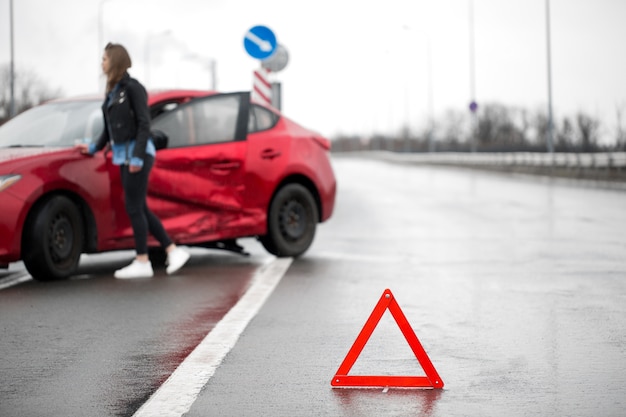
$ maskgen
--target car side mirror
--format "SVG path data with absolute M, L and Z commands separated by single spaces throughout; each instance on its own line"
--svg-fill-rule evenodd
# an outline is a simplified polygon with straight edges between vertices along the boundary
M 167 147 L 168 143 L 168 136 L 163 132 L 159 130 L 153 130 L 150 132 L 154 144 L 157 151 L 158 150 L 163 149 Z

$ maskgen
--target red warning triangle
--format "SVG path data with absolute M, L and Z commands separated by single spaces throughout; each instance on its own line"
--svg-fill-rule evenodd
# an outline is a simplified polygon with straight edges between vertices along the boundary
M 443 388 L 444 384 L 406 318 L 390 290 L 386 289 L 368 319 L 332 380 L 330 385 L 338 387 L 356 386 L 369 387 L 398 387 Z M 384 313 L 388 309 L 395 320 L 427 376 L 352 376 L 348 374 L 378 324 Z

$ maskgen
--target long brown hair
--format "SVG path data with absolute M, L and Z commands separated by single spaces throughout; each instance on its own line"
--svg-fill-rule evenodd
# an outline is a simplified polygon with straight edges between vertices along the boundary
M 109 60 L 109 71 L 107 74 L 107 80 L 106 91 L 110 92 L 114 87 L 123 77 L 127 71 L 132 65 L 131 59 L 129 54 L 125 47 L 120 44 L 108 43 L 105 47 L 105 53 Z

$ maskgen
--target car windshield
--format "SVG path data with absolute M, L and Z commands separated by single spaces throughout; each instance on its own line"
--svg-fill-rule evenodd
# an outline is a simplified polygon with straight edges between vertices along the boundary
M 59 147 L 74 146 L 75 141 L 97 139 L 103 130 L 103 119 L 100 107 L 102 101 L 94 100 L 76 100 L 63 102 L 52 102 L 29 109 L 0 126 L 0 147 Z

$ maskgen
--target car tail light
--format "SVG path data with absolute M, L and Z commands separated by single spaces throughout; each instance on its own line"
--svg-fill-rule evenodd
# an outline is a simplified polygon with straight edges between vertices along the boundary
M 331 147 L 331 141 L 325 138 L 316 136 L 312 139 L 317 143 L 323 148 L 328 151 L 330 151 Z

